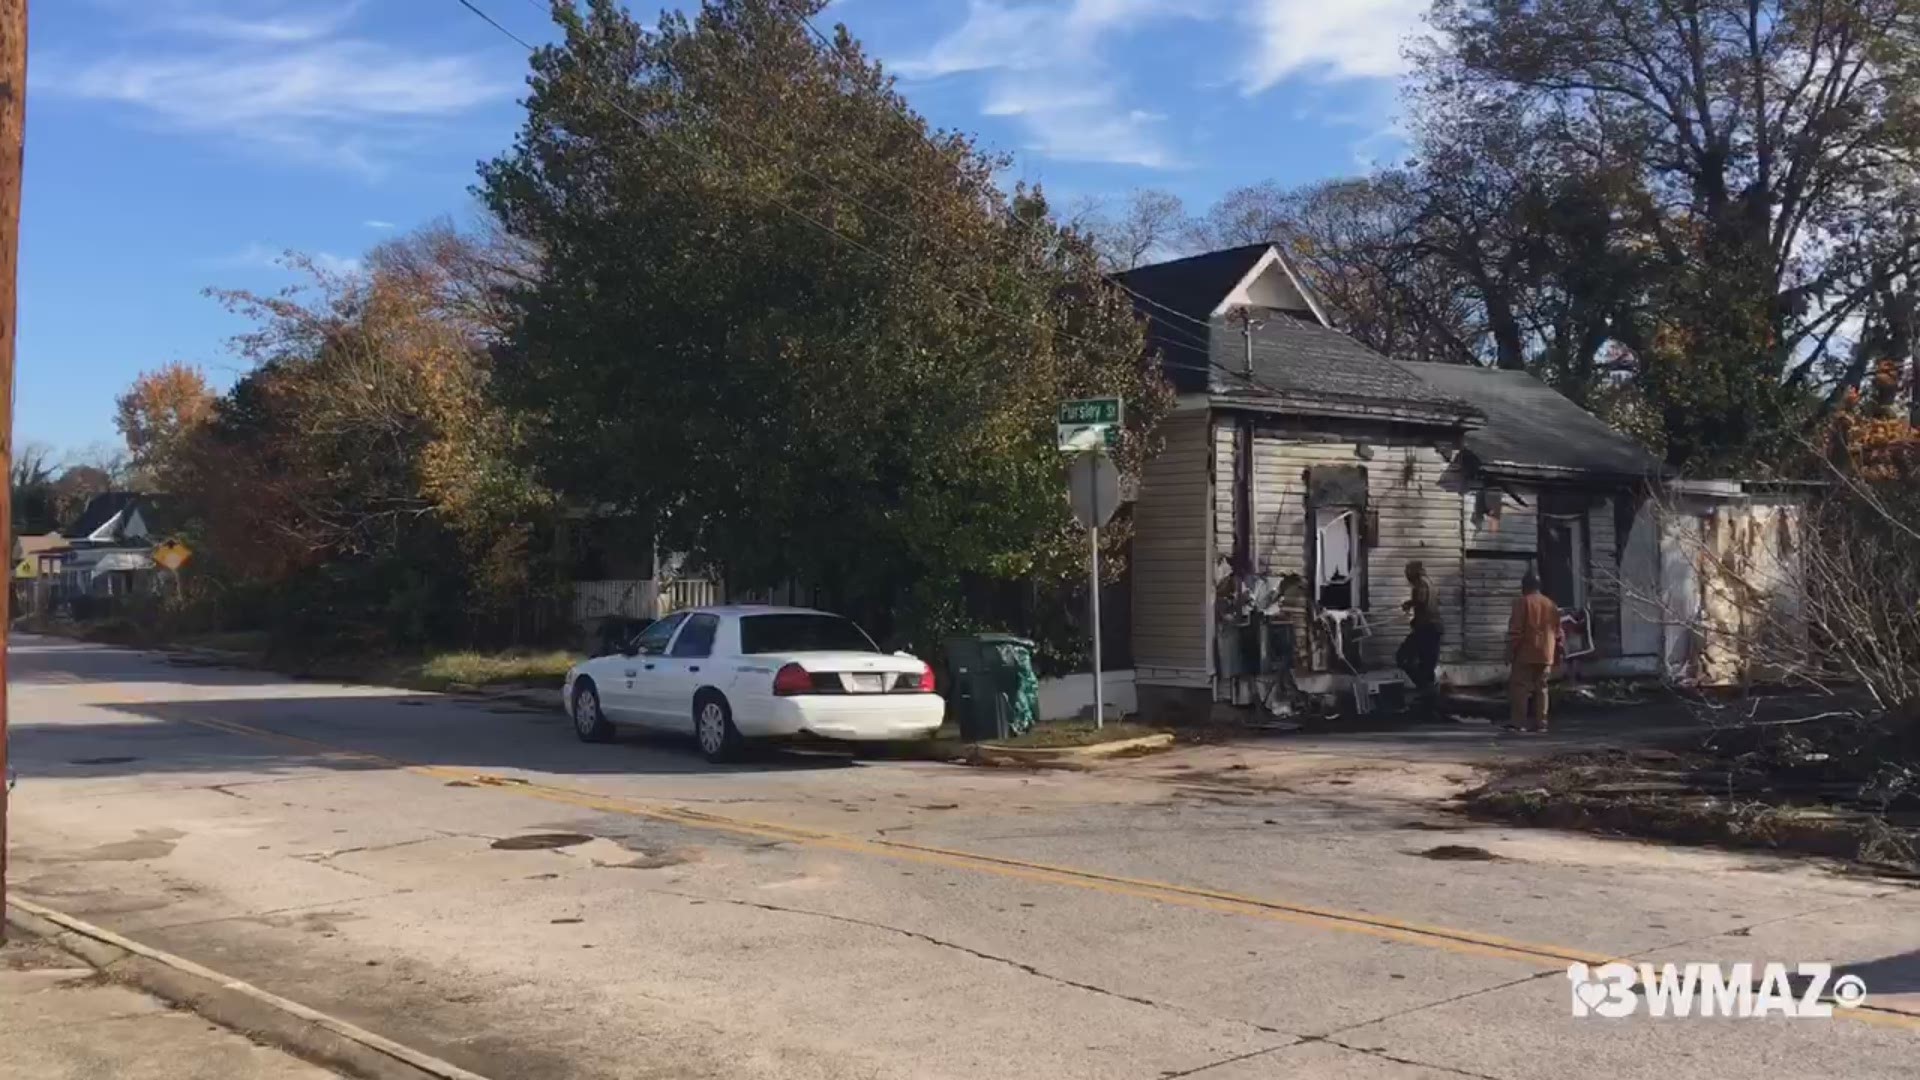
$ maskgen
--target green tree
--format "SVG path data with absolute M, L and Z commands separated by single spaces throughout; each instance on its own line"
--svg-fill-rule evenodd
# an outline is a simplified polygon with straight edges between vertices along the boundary
M 1142 336 L 1127 299 L 1105 282 L 1093 245 L 1053 221 L 1039 192 L 998 190 L 993 175 L 1002 164 L 957 133 L 932 131 L 842 27 L 824 44 L 809 29 L 824 0 L 712 0 L 693 18 L 669 11 L 648 31 L 611 0 L 554 6 L 564 40 L 534 54 L 526 119 L 512 151 L 483 167 L 480 193 L 509 231 L 545 253 L 544 275 L 519 295 L 525 317 L 500 369 L 507 397 L 535 417 L 536 448 L 553 484 L 574 501 L 654 517 L 666 545 L 696 553 L 748 588 L 792 579 L 823 589 L 833 604 L 921 643 L 954 619 L 962 582 L 971 575 L 1067 581 L 1074 547 L 1050 432 L 1058 399 L 1097 392 L 1125 395 L 1132 428 L 1119 456 L 1136 466 L 1169 399 L 1162 380 L 1142 366 Z

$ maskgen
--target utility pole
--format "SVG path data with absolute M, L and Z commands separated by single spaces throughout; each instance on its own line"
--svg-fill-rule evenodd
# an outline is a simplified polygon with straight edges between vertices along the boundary
M 1240 324 L 1245 348 L 1243 373 L 1250 381 L 1254 372 L 1254 331 L 1265 325 L 1264 320 L 1255 319 L 1252 307 L 1240 307 L 1229 317 Z
M 0 477 L 0 541 L 8 545 L 8 586 L 0 592 L 0 941 L 4 941 L 7 868 L 9 779 L 6 649 L 11 615 L 12 559 L 11 485 L 17 276 L 23 160 L 27 55 L 27 0 L 0 0 Z

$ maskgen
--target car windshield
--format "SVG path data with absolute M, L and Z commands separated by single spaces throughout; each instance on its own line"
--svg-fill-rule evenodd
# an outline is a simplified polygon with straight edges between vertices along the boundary
M 745 654 L 839 651 L 880 652 L 872 641 L 853 621 L 838 616 L 807 613 L 792 613 L 748 616 L 740 620 L 741 651 Z

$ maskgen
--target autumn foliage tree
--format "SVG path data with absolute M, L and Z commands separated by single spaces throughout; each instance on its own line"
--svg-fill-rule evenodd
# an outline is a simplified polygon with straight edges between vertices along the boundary
M 175 361 L 137 377 L 129 389 L 116 399 L 116 426 L 124 438 L 135 469 L 151 483 L 168 461 L 183 451 L 194 430 L 212 418 L 216 397 L 199 368 Z
M 296 259 L 309 279 L 304 287 L 272 295 L 225 291 L 217 297 L 256 326 L 235 341 L 251 369 L 194 424 L 172 431 L 172 452 L 152 459 L 166 487 L 190 495 L 201 580 L 228 586 L 219 601 L 227 613 L 309 639 L 370 646 L 513 636 L 541 609 L 534 540 L 553 503 L 518 460 L 516 427 L 490 400 L 491 348 L 502 327 L 480 300 L 501 274 L 526 268 L 486 241 L 437 226 L 371 252 L 366 273 L 335 274 Z M 127 400 L 143 402 L 138 385 Z

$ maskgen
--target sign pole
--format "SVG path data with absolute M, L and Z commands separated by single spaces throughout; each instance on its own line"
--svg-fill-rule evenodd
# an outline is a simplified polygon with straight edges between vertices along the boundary
M 1122 398 L 1115 397 L 1062 401 L 1057 414 L 1057 445 L 1060 451 L 1075 453 L 1068 471 L 1068 496 L 1076 519 L 1089 530 L 1089 618 L 1096 730 L 1104 728 L 1104 679 L 1100 606 L 1101 579 L 1098 531 L 1120 502 L 1120 474 L 1105 449 L 1118 446 L 1124 411 Z
M 1092 539 L 1092 574 L 1091 587 L 1087 592 L 1087 606 L 1091 610 L 1092 632 L 1092 725 L 1096 731 L 1106 726 L 1106 671 L 1100 670 L 1100 527 L 1096 524 L 1086 532 Z M 1100 521 L 1099 515 L 1094 515 L 1094 521 Z M 1097 493 L 1093 500 L 1100 498 Z

